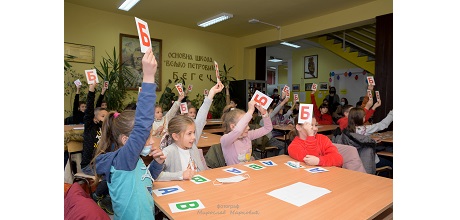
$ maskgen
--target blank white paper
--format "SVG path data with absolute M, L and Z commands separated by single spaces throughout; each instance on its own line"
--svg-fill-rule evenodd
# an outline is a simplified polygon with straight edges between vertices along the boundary
M 330 190 L 323 188 L 310 185 L 302 182 L 299 182 L 294 184 L 278 189 L 272 191 L 266 194 L 274 197 L 299 207 L 308 203 L 322 196 L 331 192 Z

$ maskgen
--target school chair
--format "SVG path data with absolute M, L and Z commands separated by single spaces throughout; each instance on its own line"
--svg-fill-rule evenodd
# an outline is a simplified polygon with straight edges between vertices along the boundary
M 262 159 L 267 158 L 267 153 L 269 152 L 278 151 L 278 148 L 274 146 L 269 146 L 268 143 L 269 140 L 267 136 L 265 135 L 257 139 L 253 140 L 253 152 L 256 151 L 260 152 L 261 158 Z M 277 154 L 276 152 L 275 154 Z
M 74 178 L 73 183 L 79 182 L 82 181 L 86 184 L 86 191 L 90 194 L 88 195 L 92 195 L 92 191 L 93 192 L 91 184 L 95 182 L 95 176 L 91 175 L 88 175 L 82 172 L 78 172 L 74 174 Z
M 392 167 L 388 166 L 384 166 L 382 167 L 376 168 L 376 173 L 374 174 L 379 176 L 381 173 L 386 172 L 388 173 L 388 178 L 392 178 Z
M 212 169 L 226 166 L 226 164 L 224 156 L 222 151 L 221 144 L 214 144 L 216 145 L 212 145 L 204 157 L 207 166 Z

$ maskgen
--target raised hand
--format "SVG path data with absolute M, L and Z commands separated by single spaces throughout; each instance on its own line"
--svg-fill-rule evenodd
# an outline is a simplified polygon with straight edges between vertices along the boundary
M 151 83 L 155 83 L 155 75 L 157 71 L 157 63 L 151 47 L 149 48 L 148 48 L 142 59 L 143 77 L 143 82 Z
M 267 111 L 267 110 L 262 107 L 261 105 L 256 103 L 255 106 L 255 108 L 257 108 L 259 112 L 263 115 L 265 115 Z
M 248 102 L 248 112 L 254 112 L 256 102 L 254 100 L 250 100 L 252 101 Z
M 94 92 L 97 85 L 96 81 L 94 81 L 93 84 L 89 84 L 89 90 L 90 92 Z
M 212 100 L 215 94 L 221 92 L 223 90 L 224 86 L 221 82 L 222 81 L 218 81 L 218 83 L 211 88 L 208 94 L 208 98 Z

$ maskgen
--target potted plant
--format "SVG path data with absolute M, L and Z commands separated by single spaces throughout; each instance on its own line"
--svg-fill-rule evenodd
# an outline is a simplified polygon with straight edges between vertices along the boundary
M 106 51 L 107 57 L 103 57 L 100 63 L 100 68 L 94 67 L 96 69 L 98 76 L 102 78 L 102 83 L 107 80 L 109 83 L 108 88 L 104 98 L 107 103 L 108 109 L 113 110 L 122 111 L 124 106 L 123 107 L 123 102 L 126 97 L 127 87 L 126 85 L 130 85 L 134 80 L 134 76 L 126 66 L 121 65 L 114 46 L 113 52 L 113 56 L 110 56 Z
M 65 79 L 64 84 L 65 82 L 64 96 L 66 97 L 70 96 L 68 106 L 72 106 L 73 107 L 74 96 L 76 91 L 76 87 L 74 83 L 74 81 L 78 79 L 82 80 L 86 78 L 84 74 L 82 73 L 77 73 L 68 62 L 64 60 L 64 75 Z M 83 82 L 80 91 L 80 97 L 86 98 L 86 94 L 88 90 L 88 85 L 84 83 Z M 65 115 L 68 116 L 72 115 L 72 109 L 70 110 L 65 111 Z

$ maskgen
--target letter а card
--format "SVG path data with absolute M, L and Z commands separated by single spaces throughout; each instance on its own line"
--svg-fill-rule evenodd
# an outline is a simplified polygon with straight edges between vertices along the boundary
M 173 186 L 157 189 L 152 190 L 152 192 L 156 194 L 158 196 L 163 196 L 177 193 L 186 191 L 184 190 L 180 187 L 181 186 L 176 185 L 174 186 Z
M 256 91 L 253 96 L 251 100 L 251 101 L 253 100 L 257 103 L 261 105 L 264 109 L 267 109 L 270 105 L 273 100 L 273 99 L 261 92 L 257 90 Z
M 330 171 L 326 169 L 321 167 L 314 167 L 316 168 L 312 168 L 304 169 L 307 171 L 311 173 L 318 173 Z
M 299 105 L 298 122 L 300 124 L 306 123 L 310 123 L 312 122 L 313 108 L 313 104 L 301 104 Z
M 144 21 L 136 17 L 135 16 L 135 20 L 139 38 L 141 50 L 142 53 L 145 53 L 150 46 L 151 48 L 151 40 L 148 27 L 148 24 Z
M 93 84 L 94 82 L 99 83 L 97 74 L 96 69 L 91 69 L 89 70 L 85 70 L 85 73 L 88 84 Z
M 266 160 L 262 161 L 258 161 L 261 163 L 265 166 L 274 166 L 278 165 L 274 162 L 270 160 Z

